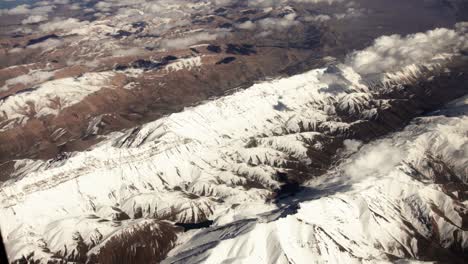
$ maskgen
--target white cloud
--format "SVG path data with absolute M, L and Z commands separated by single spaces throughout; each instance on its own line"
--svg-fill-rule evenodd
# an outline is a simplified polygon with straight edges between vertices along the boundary
M 237 28 L 244 29 L 252 30 L 258 28 L 259 28 L 265 31 L 278 30 L 282 30 L 299 24 L 300 22 L 296 20 L 296 16 L 298 16 L 294 13 L 289 13 L 291 14 L 288 14 L 283 17 L 271 18 L 272 17 L 262 19 L 258 21 L 255 23 L 251 21 L 250 20 L 236 25 Z
M 297 25 L 301 22 L 294 20 L 296 19 L 296 15 L 295 13 L 291 13 L 281 18 L 266 18 L 258 21 L 258 25 L 264 29 L 267 30 L 279 30 L 291 27 L 292 26 Z
M 458 29 L 454 30 L 443 28 L 439 28 L 422 33 L 411 34 L 403 37 L 399 35 L 384 36 L 379 38 L 374 41 L 373 45 L 363 50 L 352 53 L 345 62 L 355 69 L 358 73 L 365 74 L 372 74 L 395 71 L 407 66 L 417 63 L 428 63 L 435 60 L 445 54 L 456 54 L 461 50 L 468 48 L 468 39 L 466 34 L 462 33 L 460 27 L 465 28 L 459 25 Z
M 110 9 L 113 5 L 107 2 L 106 2 L 103 1 L 99 2 L 94 6 L 101 11 L 109 11 Z
M 351 139 L 345 139 L 343 143 L 344 147 L 344 151 L 348 153 L 353 153 L 359 150 L 359 149 L 363 144 L 363 142 L 357 140 Z
M 44 49 L 49 49 L 54 48 L 60 46 L 64 43 L 63 40 L 57 39 L 48 39 L 44 41 L 36 44 L 27 46 L 28 49 L 33 49 L 37 48 Z
M 249 20 L 249 21 L 244 22 L 236 25 L 237 28 L 251 30 L 256 28 L 256 24 Z
M 32 9 L 31 5 L 26 4 L 22 4 L 24 5 L 19 5 L 11 9 L 1 9 L 0 11 L 0 15 L 45 15 L 55 9 L 55 6 L 51 5 L 45 6 L 40 6 L 33 8 Z
M 48 18 L 47 16 L 39 15 L 33 15 L 26 18 L 27 19 L 22 20 L 22 24 L 32 24 L 42 22 L 48 20 Z
M 81 21 L 77 19 L 73 18 L 67 18 L 69 19 L 61 18 L 55 18 L 54 20 L 47 23 L 45 23 L 39 26 L 40 30 L 45 32 L 59 30 L 70 30 L 82 27 L 89 24 L 89 22 L 87 21 Z
M 404 152 L 387 141 L 383 141 L 376 145 L 371 145 L 367 147 L 360 151 L 358 156 L 354 158 L 353 162 L 347 166 L 345 166 L 345 170 L 346 174 L 354 179 L 360 179 L 364 178 L 368 176 L 375 176 L 386 175 L 391 171 L 403 160 L 404 156 Z
M 68 0 L 52 0 L 48 1 L 44 0 L 45 1 L 39 1 L 34 3 L 35 6 L 43 6 L 56 4 L 63 5 L 69 4 L 71 2 Z
M 212 41 L 229 33 L 225 32 L 221 32 L 211 33 L 205 32 L 201 32 L 199 33 L 194 34 L 187 36 L 186 36 L 179 38 L 169 39 L 165 39 L 161 42 L 161 46 L 164 48 L 169 49 L 178 49 L 185 48 L 203 41 Z
M 0 10 L 0 14 L 17 15 L 24 14 L 28 14 L 30 11 L 30 5 L 24 4 L 23 5 L 19 5 L 11 9 L 4 9 Z
M 54 5 L 50 5 L 48 6 L 43 6 L 34 8 L 30 10 L 30 13 L 33 14 L 46 14 L 52 12 L 55 8 L 55 6 Z
M 71 2 L 68 0 L 54 0 L 53 3 L 56 4 L 62 4 L 63 5 L 68 4 Z
M 330 20 L 332 18 L 329 15 L 321 14 L 312 16 L 307 16 L 303 19 L 308 22 L 310 21 L 323 22 Z
M 340 19 L 345 19 L 354 18 L 358 17 L 363 16 L 366 11 L 365 9 L 362 9 L 350 7 L 345 11 L 347 12 L 335 14 L 335 18 Z
M 76 3 L 69 6 L 70 11 L 71 10 L 79 10 L 81 8 L 79 4 Z
M 5 91 L 9 88 L 7 87 L 17 84 L 24 84 L 26 85 L 35 84 L 46 81 L 47 80 L 54 76 L 54 72 L 42 71 L 33 71 L 26 74 L 17 76 L 17 77 L 10 79 L 6 81 L 4 86 L 0 88 L 0 91 Z
M 121 49 L 113 51 L 113 56 L 133 56 L 140 55 L 146 52 L 145 50 L 137 47 L 133 47 L 135 48 L 125 49 Z

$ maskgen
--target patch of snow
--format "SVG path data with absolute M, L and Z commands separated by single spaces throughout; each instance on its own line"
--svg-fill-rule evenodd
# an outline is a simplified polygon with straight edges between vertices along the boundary
M 30 118 L 35 118 L 50 115 L 57 115 L 62 109 L 78 103 L 84 99 L 88 95 L 99 90 L 104 87 L 109 86 L 108 82 L 113 75 L 113 72 L 102 72 L 100 73 L 87 73 L 80 77 L 59 79 L 43 83 L 29 91 L 20 92 L 0 101 L 0 112 L 6 120 L 15 120 L 15 125 L 21 125 Z M 4 131 L 6 128 L 0 128 L 0 131 Z
M 171 63 L 165 67 L 166 71 L 170 72 L 177 71 L 185 69 L 187 70 L 191 70 L 194 68 L 202 66 L 202 61 L 200 56 L 196 56 L 198 57 L 194 57 L 179 59 Z

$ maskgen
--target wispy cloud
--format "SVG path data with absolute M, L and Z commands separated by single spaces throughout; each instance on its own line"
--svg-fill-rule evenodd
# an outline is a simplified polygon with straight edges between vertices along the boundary
M 213 33 L 207 32 L 202 32 L 188 35 L 183 37 L 170 39 L 165 39 L 161 42 L 161 46 L 164 48 L 169 49 L 178 49 L 185 48 L 198 43 L 205 41 L 211 41 L 215 40 L 220 37 L 226 36 L 229 33 L 221 31 L 223 32 L 217 32 Z
M 426 63 L 434 60 L 444 54 L 456 54 L 462 50 L 468 48 L 468 36 L 461 31 L 467 27 L 460 23 L 456 29 L 439 28 L 422 33 L 413 34 L 406 36 L 395 35 L 383 36 L 375 40 L 373 45 L 363 50 L 352 53 L 345 62 L 361 74 L 372 74 L 398 70 L 406 66 L 416 63 Z

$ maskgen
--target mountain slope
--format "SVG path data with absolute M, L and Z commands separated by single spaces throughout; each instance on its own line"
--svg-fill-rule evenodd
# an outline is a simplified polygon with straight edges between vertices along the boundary
M 415 259 L 459 263 L 463 263 L 468 253 L 467 209 L 468 139 L 466 135 L 468 123 L 465 111 L 452 117 L 440 116 L 429 116 L 416 119 L 402 131 L 363 146 L 344 159 L 342 163 L 328 173 L 304 184 L 304 190 L 280 202 L 290 206 L 283 209 L 286 215 L 278 218 L 278 212 L 269 212 L 262 215 L 249 216 L 226 224 L 227 215 L 242 215 L 242 209 L 229 209 L 220 217 L 219 225 L 191 233 L 190 238 L 180 243 L 163 263 L 219 263 L 219 259 L 226 263 L 321 263 L 325 262 L 342 263 L 374 263 L 379 260 L 391 262 L 401 259 Z M 290 207 L 295 204 L 299 208 L 291 211 Z
M 379 38 L 367 49 L 350 54 L 345 62 L 331 62 L 329 66 L 289 77 L 258 83 L 247 89 L 213 100 L 126 131 L 109 134 L 106 139 L 86 151 L 67 153 L 50 160 L 16 160 L 11 178 L 2 184 L 0 195 L 2 233 L 6 236 L 8 253 L 12 261 L 70 261 L 80 263 L 110 260 L 138 263 L 145 259 L 161 260 L 177 244 L 166 262 L 244 262 L 276 263 L 300 262 L 310 259 L 345 262 L 405 259 L 427 259 L 431 260 L 462 259 L 466 251 L 466 153 L 466 119 L 462 102 L 455 103 L 462 116 L 450 110 L 454 117 L 425 117 L 414 121 L 403 131 L 362 147 L 371 140 L 403 127 L 415 117 L 438 107 L 467 93 L 466 29 L 462 24 L 457 29 L 440 29 L 403 37 L 392 36 Z M 455 44 L 442 46 L 420 56 L 414 52 L 414 43 L 432 45 L 434 36 Z M 380 64 L 381 60 L 366 60 L 378 56 L 380 52 L 406 57 L 405 61 Z M 399 49 L 386 44 L 397 37 Z M 191 230 L 212 225 L 208 229 Z M 345 161 L 333 168 L 340 159 Z

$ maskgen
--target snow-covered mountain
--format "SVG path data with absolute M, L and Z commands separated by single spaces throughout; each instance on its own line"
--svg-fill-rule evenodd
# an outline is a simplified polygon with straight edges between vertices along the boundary
M 307 181 L 296 195 L 280 201 L 281 207 L 277 210 L 271 210 L 267 207 L 256 207 L 256 212 L 244 205 L 227 209 L 215 219 L 215 226 L 187 233 L 163 263 L 221 263 L 268 263 L 361 263 L 392 262 L 404 263 L 412 259 L 439 261 L 446 263 L 462 263 L 466 260 L 468 243 L 466 198 L 468 167 L 468 139 L 466 134 L 468 126 L 467 112 L 455 111 L 453 116 L 433 115 L 417 118 L 402 131 L 390 135 L 371 143 L 363 145 L 357 141 L 346 141 L 343 161 L 323 176 Z
M 330 62 L 328 66 L 293 76 L 258 83 L 246 89 L 197 105 L 129 130 L 108 134 L 106 139 L 86 151 L 67 153 L 47 161 L 24 159 L 15 161 L 10 179 L 3 183 L 0 190 L 0 224 L 12 262 L 141 263 L 149 260 L 167 263 L 340 263 L 417 260 L 464 261 L 468 247 L 466 190 L 468 163 L 466 101 L 461 99 L 432 114 L 426 114 L 467 93 L 466 28 L 460 24 L 458 29 L 440 29 L 398 38 L 399 50 L 386 44 L 396 36 L 382 37 L 367 49 L 350 54 L 344 62 Z M 446 44 L 415 57 L 414 43 L 432 45 L 434 37 L 445 37 Z M 376 58 L 381 52 L 406 59 L 386 62 Z M 407 125 L 403 131 L 386 135 Z

